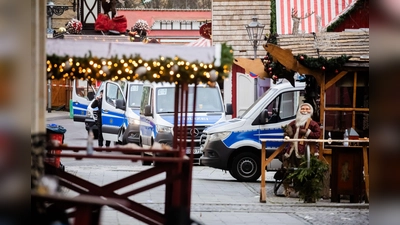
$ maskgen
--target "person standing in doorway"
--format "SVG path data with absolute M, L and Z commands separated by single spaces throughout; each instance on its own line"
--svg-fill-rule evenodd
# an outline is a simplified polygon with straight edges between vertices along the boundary
M 102 128 L 102 104 L 103 94 L 103 90 L 101 90 L 100 93 L 100 95 L 96 97 L 96 98 L 91 105 L 92 108 L 98 108 L 97 113 L 97 117 L 98 135 L 98 146 L 101 147 L 103 146 L 103 141 L 104 141 L 103 137 Z M 107 146 L 105 147 L 109 147 L 111 142 L 110 141 L 106 141 L 105 145 Z

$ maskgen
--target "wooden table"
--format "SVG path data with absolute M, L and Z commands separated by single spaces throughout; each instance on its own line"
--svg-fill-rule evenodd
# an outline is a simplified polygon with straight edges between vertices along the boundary
M 313 154 L 315 148 L 315 144 L 318 143 L 345 142 L 343 140 L 339 140 L 327 139 L 329 140 L 321 139 L 279 139 L 263 138 L 259 138 L 262 145 L 261 154 L 261 168 L 267 168 L 268 164 L 283 150 L 285 146 L 291 142 L 299 141 L 303 141 L 309 143 L 311 150 L 311 154 Z M 365 179 L 366 195 L 369 200 L 369 171 L 368 164 L 367 145 L 363 144 L 363 157 L 364 173 Z M 266 190 L 265 179 L 266 169 L 261 169 L 261 173 L 260 202 L 266 203 Z M 272 155 L 268 158 L 266 158 L 266 142 L 284 142 L 280 147 L 276 149 Z M 369 139 L 361 139 L 357 140 L 349 140 L 346 142 L 353 143 L 369 143 Z M 322 151 L 319 155 L 319 159 L 323 161 L 323 156 Z

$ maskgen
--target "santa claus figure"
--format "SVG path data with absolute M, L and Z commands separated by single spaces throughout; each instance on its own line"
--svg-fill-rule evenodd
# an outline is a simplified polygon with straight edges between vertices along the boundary
M 288 124 L 287 131 L 286 135 L 293 139 L 319 139 L 321 132 L 320 125 L 315 121 L 311 118 L 313 114 L 313 109 L 311 105 L 307 103 L 302 103 L 299 108 L 295 120 Z M 301 161 L 301 159 L 304 155 L 306 151 L 306 147 L 307 143 L 303 141 L 296 141 L 287 146 L 283 151 L 283 164 L 285 168 L 292 167 L 298 167 Z M 318 152 L 318 145 L 315 150 Z

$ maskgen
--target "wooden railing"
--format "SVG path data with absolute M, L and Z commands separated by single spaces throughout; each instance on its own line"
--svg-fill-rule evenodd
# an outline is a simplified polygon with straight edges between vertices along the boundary
M 47 157 L 57 157 L 81 159 L 98 159 L 121 160 L 127 160 L 135 162 L 141 160 L 153 161 L 154 165 L 145 170 L 133 174 L 103 186 L 98 185 L 54 166 L 48 163 L 45 166 L 47 175 L 53 175 L 57 176 L 60 185 L 76 192 L 79 193 L 79 196 L 69 198 L 65 196 L 61 199 L 50 196 L 42 196 L 35 193 L 33 197 L 44 200 L 54 203 L 49 207 L 60 207 L 66 209 L 75 206 L 75 210 L 68 215 L 72 218 L 82 214 L 78 209 L 83 207 L 86 211 L 95 208 L 97 209 L 99 205 L 106 205 L 112 208 L 137 219 L 147 224 L 190 224 L 190 197 L 191 173 L 192 160 L 178 150 L 146 149 L 139 148 L 135 149 L 122 147 L 106 148 L 101 148 L 95 147 L 93 154 L 87 154 L 86 147 L 54 146 L 48 149 Z M 165 185 L 166 189 L 165 194 L 165 202 L 164 213 L 159 212 L 145 206 L 131 199 L 132 196 L 162 185 Z M 131 185 L 138 182 L 160 174 L 165 173 L 165 178 L 131 190 L 118 194 L 115 191 Z M 151 152 L 156 156 L 140 156 L 145 152 Z M 86 214 L 87 220 L 94 215 Z M 75 220 L 77 224 L 85 224 Z M 106 150 L 107 154 L 99 153 Z M 62 150 L 61 152 L 53 150 Z M 84 202 L 80 201 L 84 198 Z

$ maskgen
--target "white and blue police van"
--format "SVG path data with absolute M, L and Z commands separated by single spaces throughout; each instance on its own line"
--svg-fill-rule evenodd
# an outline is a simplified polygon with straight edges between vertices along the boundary
M 119 82 L 107 81 L 102 82 L 91 101 L 81 101 L 82 108 L 86 105 L 84 121 L 78 120 L 81 122 L 85 122 L 85 127 L 87 131 L 92 130 L 96 139 L 98 134 L 97 121 L 97 112 L 98 108 L 92 108 L 91 105 L 95 98 L 99 95 L 101 90 L 103 90 L 102 109 L 102 123 L 103 139 L 106 141 L 110 141 L 119 144 L 123 144 L 132 143 L 139 144 L 139 134 L 140 118 L 139 114 L 141 97 L 143 84 L 141 81 L 137 81 L 129 82 L 125 80 Z
M 156 142 L 173 146 L 174 126 L 175 84 L 171 83 L 164 83 L 144 82 L 140 115 L 141 119 L 140 130 L 140 145 L 144 147 L 150 147 Z M 196 94 L 196 106 L 193 118 L 194 85 L 189 85 L 188 94 L 188 99 L 187 122 L 188 126 L 185 134 L 187 146 L 186 154 L 190 154 L 190 148 L 193 136 L 194 144 L 194 163 L 198 163 L 198 160 L 201 155 L 200 146 L 200 138 L 204 130 L 208 127 L 226 120 L 226 114 L 220 89 L 218 85 L 211 87 L 205 84 L 198 84 Z M 194 129 L 192 126 L 192 121 L 194 117 Z
M 296 82 L 294 87 L 288 82 L 283 82 L 279 84 L 274 85 L 261 96 L 240 116 L 211 126 L 204 130 L 201 139 L 201 147 L 202 155 L 200 159 L 202 165 L 229 171 L 232 176 L 239 181 L 256 181 L 261 175 L 261 146 L 260 138 L 272 138 L 283 139 L 284 135 L 282 127 L 295 119 L 298 107 L 303 101 L 305 82 Z M 283 143 L 281 142 L 268 142 L 266 148 L 268 157 Z M 275 170 L 279 169 L 281 164 L 278 159 L 274 159 L 267 169 L 270 170 Z

